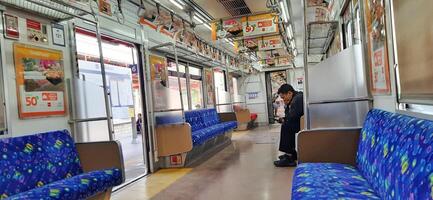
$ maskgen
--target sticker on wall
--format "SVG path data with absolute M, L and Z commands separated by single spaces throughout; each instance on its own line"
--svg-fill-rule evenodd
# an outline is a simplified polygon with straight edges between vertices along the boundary
M 52 28 L 53 42 L 54 45 L 63 46 L 65 46 L 65 35 L 64 26 L 60 24 L 52 24 L 51 27 Z
M 112 16 L 112 13 L 110 0 L 99 0 L 99 10 L 100 12 L 105 14 L 109 16 Z
M 29 118 L 53 116 L 62 116 L 66 114 L 65 91 L 63 57 L 63 52 L 54 50 L 16 43 L 13 45 L 14 51 L 14 56 L 16 76 L 19 116 L 22 119 Z
M 11 15 L 7 14 L 4 14 L 4 23 L 5 37 L 11 39 L 19 39 L 19 30 L 18 17 L 16 16 Z
M 32 42 L 46 44 L 48 43 L 47 26 L 48 25 L 42 24 L 40 22 L 29 19 L 26 19 L 26 23 L 28 40 Z

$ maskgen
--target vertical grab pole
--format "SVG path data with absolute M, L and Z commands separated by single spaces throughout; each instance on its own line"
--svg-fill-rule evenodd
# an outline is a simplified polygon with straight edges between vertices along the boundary
M 303 0 L 304 6 L 304 24 L 305 28 L 304 33 L 304 50 L 303 54 L 304 58 L 304 119 L 305 129 L 308 130 L 310 129 L 309 110 L 308 101 L 308 95 L 309 97 L 308 90 L 308 42 L 308 35 L 307 16 L 307 4 L 308 6 L 307 0 Z
M 173 43 L 174 53 L 176 65 L 177 77 L 178 81 L 178 85 L 180 97 L 181 106 L 182 110 L 182 118 L 185 123 L 184 108 L 183 101 L 182 90 L 180 78 L 179 67 L 179 65 L 177 53 L 176 43 L 177 42 Z
M 102 43 L 102 39 L 100 29 L 99 18 L 95 16 L 96 22 L 96 34 L 98 45 L 100 57 L 101 71 L 102 81 L 103 85 L 104 99 L 107 117 L 107 121 L 109 134 L 109 139 L 110 141 L 114 140 L 113 133 L 113 122 L 110 103 L 108 90 L 107 83 L 105 67 L 104 62 L 103 52 Z

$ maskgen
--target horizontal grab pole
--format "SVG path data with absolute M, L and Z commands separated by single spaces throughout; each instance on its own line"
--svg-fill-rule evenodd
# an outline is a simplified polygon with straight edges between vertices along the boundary
M 309 105 L 319 104 L 323 104 L 338 103 L 354 102 L 365 101 L 372 101 L 373 99 L 369 97 L 364 97 L 362 98 L 351 98 L 335 100 L 328 100 L 320 101 L 308 102 Z
M 182 111 L 184 109 L 179 108 L 181 109 L 170 109 L 158 110 L 154 111 L 155 113 L 168 112 L 178 111 Z

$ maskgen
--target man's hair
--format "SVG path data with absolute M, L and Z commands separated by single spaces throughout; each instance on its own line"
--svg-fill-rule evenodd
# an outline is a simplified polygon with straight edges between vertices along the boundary
M 278 94 L 287 94 L 289 92 L 295 92 L 294 88 L 289 84 L 283 84 L 283 86 L 282 84 L 278 90 Z

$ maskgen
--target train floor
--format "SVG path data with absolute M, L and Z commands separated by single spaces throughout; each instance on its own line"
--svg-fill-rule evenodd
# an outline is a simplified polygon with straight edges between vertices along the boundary
M 277 148 L 278 144 L 280 125 L 272 125 L 274 126 L 259 127 L 251 131 L 235 132 L 232 139 L 232 144 L 199 165 L 193 168 L 171 169 L 163 169 L 130 185 L 115 192 L 112 197 L 113 200 L 142 200 L 146 199 L 157 200 L 262 200 L 272 199 L 275 200 L 285 199 L 290 199 L 291 193 L 291 184 L 294 168 L 278 168 L 274 167 L 273 162 L 278 156 Z

